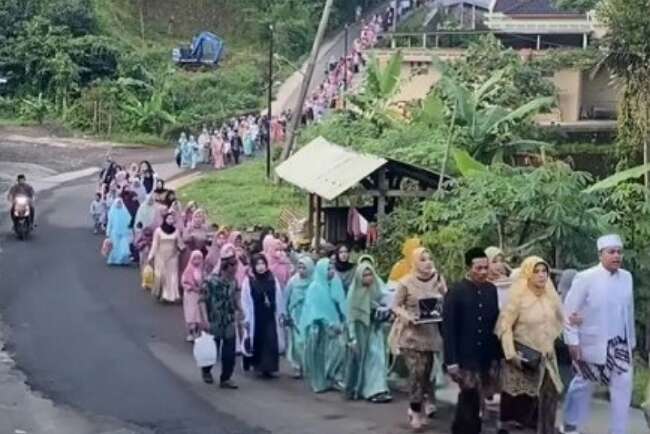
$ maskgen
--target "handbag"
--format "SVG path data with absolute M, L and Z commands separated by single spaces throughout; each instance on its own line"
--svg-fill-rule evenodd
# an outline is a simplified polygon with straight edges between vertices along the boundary
M 519 356 L 521 361 L 522 368 L 526 370 L 536 371 L 540 367 L 542 357 L 542 353 L 526 345 L 516 341 L 514 343 L 515 350 Z
M 145 289 L 152 289 L 154 285 L 155 278 L 154 274 L 154 270 L 152 266 L 150 265 L 146 265 L 143 270 L 142 273 L 142 288 Z

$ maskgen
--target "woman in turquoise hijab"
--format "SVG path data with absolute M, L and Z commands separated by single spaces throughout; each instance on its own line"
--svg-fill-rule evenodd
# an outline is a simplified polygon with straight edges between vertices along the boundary
M 301 319 L 304 307 L 307 290 L 312 281 L 314 269 L 314 262 L 309 256 L 303 256 L 298 259 L 297 272 L 289 281 L 285 290 L 285 296 L 287 304 L 286 310 L 288 318 L 287 322 L 289 339 L 287 354 L 287 358 L 291 364 L 295 371 L 295 378 L 302 378 L 305 340 L 298 328 L 301 323 Z
M 388 371 L 386 357 L 386 336 L 384 328 L 384 321 L 389 317 L 390 309 L 382 304 L 383 295 L 383 283 L 369 261 L 363 261 L 358 265 L 348 293 L 348 303 L 347 318 L 349 342 L 348 346 L 350 350 L 347 361 L 346 371 L 345 390 L 348 399 L 366 399 L 375 403 L 389 402 L 391 398 L 387 382 Z
M 343 374 L 346 350 L 344 333 L 345 325 L 346 299 L 342 284 L 328 258 L 320 259 L 316 266 L 312 283 L 308 287 L 301 319 L 300 333 L 305 337 L 304 371 L 314 392 L 319 393 L 333 389 L 343 387 Z
M 108 214 L 108 220 L 106 232 L 107 237 L 110 239 L 112 247 L 107 259 L 108 265 L 127 265 L 131 263 L 130 243 L 131 243 L 133 234 L 130 225 L 132 218 L 121 198 L 117 198 L 113 203 Z

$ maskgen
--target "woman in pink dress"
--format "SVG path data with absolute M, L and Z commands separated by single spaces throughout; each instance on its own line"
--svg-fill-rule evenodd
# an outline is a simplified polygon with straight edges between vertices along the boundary
M 179 270 L 182 274 L 187 267 L 190 260 L 191 253 L 196 250 L 201 251 L 202 255 L 207 255 L 208 236 L 207 217 L 205 212 L 201 209 L 197 209 L 193 214 L 191 222 L 182 233 L 182 237 L 185 247 L 185 249 L 181 253 L 179 263 Z
M 224 153 L 224 141 L 222 135 L 220 131 L 215 131 L 211 138 L 211 142 L 214 168 L 218 170 L 225 168 Z
M 265 255 L 269 264 L 269 268 L 280 284 L 282 291 L 286 287 L 288 282 L 292 276 L 294 271 L 293 266 L 287 254 L 285 245 L 280 239 L 274 238 L 269 250 Z
M 200 334 L 200 330 L 206 327 L 207 323 L 207 314 L 204 303 L 199 303 L 204 293 L 202 288 L 204 277 L 204 256 L 198 249 L 191 252 L 190 259 L 182 275 L 182 286 L 184 291 L 183 304 L 184 317 L 188 333 L 185 341 L 192 342 Z

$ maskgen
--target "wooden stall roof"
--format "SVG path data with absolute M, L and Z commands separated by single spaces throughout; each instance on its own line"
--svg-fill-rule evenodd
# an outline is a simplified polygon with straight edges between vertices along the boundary
M 317 195 L 327 200 L 333 200 L 353 187 L 387 163 L 386 159 L 367 154 L 362 154 L 329 142 L 322 137 L 318 137 L 294 154 L 275 169 L 276 174 L 282 179 L 306 191 Z
M 368 154 L 362 154 L 329 142 L 322 137 L 318 137 L 300 150 L 276 168 L 276 174 L 282 179 L 306 191 L 330 201 L 335 199 L 355 186 L 381 168 L 386 167 L 391 173 L 417 180 L 427 187 L 434 187 L 438 184 L 439 175 L 426 169 L 396 160 L 383 158 Z

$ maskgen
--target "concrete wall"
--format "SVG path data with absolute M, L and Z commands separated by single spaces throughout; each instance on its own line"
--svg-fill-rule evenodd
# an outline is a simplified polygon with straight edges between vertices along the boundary
M 582 71 L 575 69 L 570 70 L 563 70 L 556 72 L 552 78 L 552 82 L 554 83 L 557 89 L 558 99 L 561 116 L 560 122 L 574 122 L 580 120 L 580 112 L 582 101 Z

